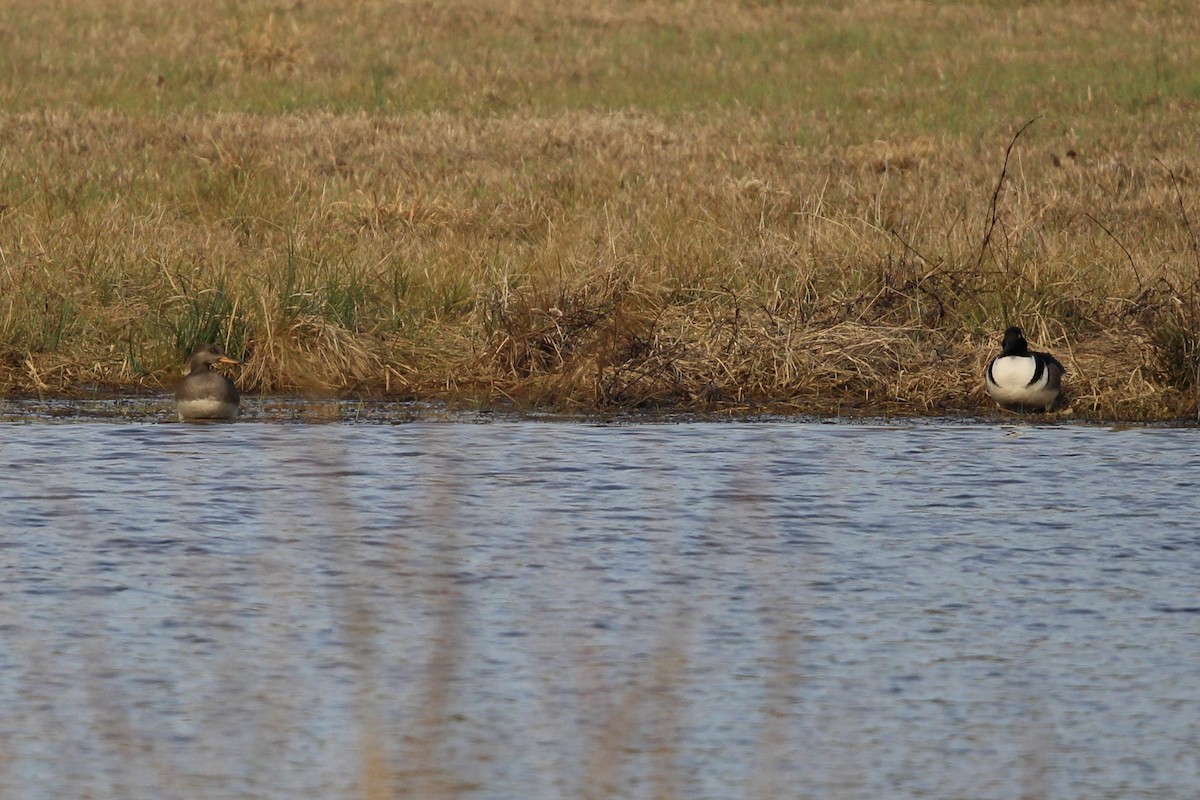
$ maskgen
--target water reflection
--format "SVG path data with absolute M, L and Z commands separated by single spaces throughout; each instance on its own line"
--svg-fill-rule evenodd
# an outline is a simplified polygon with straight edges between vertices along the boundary
M 222 426 L 98 424 L 0 425 L 0 545 L 6 570 L 0 614 L 0 787 L 6 796 L 235 797 L 840 797 L 1191 796 L 1199 788 L 1196 637 L 1200 623 L 1195 585 L 1200 549 L 1189 477 L 1197 465 L 1195 431 L 936 425 L 888 428 L 810 424 L 594 426 L 526 423 L 298 426 L 245 423 Z

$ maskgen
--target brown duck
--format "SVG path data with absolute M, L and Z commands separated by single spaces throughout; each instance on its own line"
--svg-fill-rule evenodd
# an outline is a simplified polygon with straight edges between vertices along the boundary
M 229 357 L 220 345 L 211 343 L 197 345 L 188 358 L 183 378 L 176 387 L 175 394 L 179 421 L 214 420 L 234 420 L 239 412 L 240 396 L 234 383 L 225 376 L 209 369 L 214 364 L 240 364 L 241 362 Z

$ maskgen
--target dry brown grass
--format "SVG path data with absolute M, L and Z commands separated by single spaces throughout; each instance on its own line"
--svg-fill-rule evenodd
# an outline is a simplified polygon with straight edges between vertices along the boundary
M 812 9 L 759 4 L 600 3 L 585 10 L 547 1 L 525 10 L 509 3 L 296 5 L 130 7 L 96 1 L 48 17 L 43 4 L 17 2 L 0 14 L 14 76 L 0 120 L 0 385 L 8 391 L 59 392 L 169 383 L 194 340 L 217 338 L 248 359 L 238 381 L 248 391 L 314 390 L 574 409 L 664 406 L 749 411 L 944 413 L 990 408 L 979 377 L 1003 327 L 1018 323 L 1068 365 L 1073 413 L 1084 418 L 1165 419 L 1194 415 L 1200 257 L 1196 155 L 1191 133 L 1200 63 L 1194 14 L 1164 6 L 1127 11 L 1000 3 L 985 9 L 882 3 Z M 1053 31 L 1063 37 L 1053 52 L 1036 44 Z

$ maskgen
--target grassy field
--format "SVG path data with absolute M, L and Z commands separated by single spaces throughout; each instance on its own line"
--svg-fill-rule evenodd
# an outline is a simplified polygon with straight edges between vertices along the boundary
M 1186 3 L 938 2 L 791 3 L 646 0 L 433 2 L 13 0 L 0 7 L 0 390 L 66 394 L 169 385 L 193 342 L 216 339 L 248 361 L 236 377 L 246 392 L 341 392 L 573 411 L 624 407 L 930 414 L 990 409 L 980 375 L 1005 326 L 1017 323 L 1067 365 L 1070 413 L 1083 419 L 1176 419 L 1195 415 L 1200 326 L 1200 168 L 1195 119 L 1200 105 L 1200 16 Z

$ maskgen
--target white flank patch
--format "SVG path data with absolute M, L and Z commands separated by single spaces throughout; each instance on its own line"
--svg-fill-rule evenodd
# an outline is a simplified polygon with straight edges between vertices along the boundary
M 1004 356 L 993 360 L 987 382 L 987 389 L 991 397 L 1000 405 L 1015 405 L 1049 409 L 1060 391 L 1056 388 L 1048 388 L 1050 377 L 1050 370 L 1045 368 L 1036 384 L 1029 385 L 1036 371 L 1036 359 L 1030 356 Z
M 238 404 L 211 398 L 194 400 L 183 400 L 177 401 L 177 410 L 180 421 L 199 419 L 235 419 L 238 414 Z
M 1036 370 L 1036 362 L 1033 357 L 1025 356 L 1005 356 L 995 359 L 992 365 L 991 374 L 995 385 L 1003 389 L 1024 389 L 1033 377 Z

